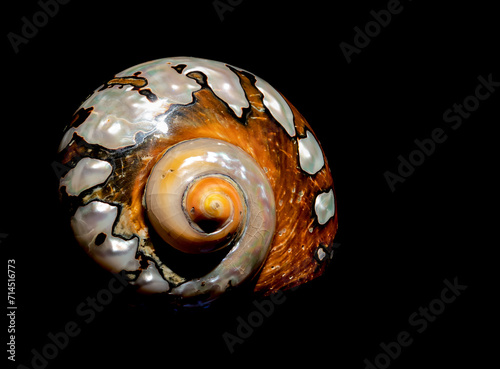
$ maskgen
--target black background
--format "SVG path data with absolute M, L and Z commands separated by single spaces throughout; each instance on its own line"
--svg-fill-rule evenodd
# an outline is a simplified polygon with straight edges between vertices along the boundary
M 363 368 L 381 352 L 380 343 L 394 341 L 401 331 L 409 331 L 414 342 L 390 363 L 390 368 L 437 368 L 461 365 L 481 367 L 495 345 L 487 333 L 493 329 L 489 314 L 495 290 L 488 287 L 496 240 L 485 236 L 496 227 L 497 210 L 491 190 L 497 168 L 494 162 L 500 91 L 490 95 L 455 131 L 442 119 L 445 111 L 474 93 L 480 75 L 500 82 L 497 53 L 499 45 L 498 12 L 482 4 L 401 0 L 403 10 L 348 63 L 338 46 L 342 41 L 353 45 L 354 27 L 362 27 L 373 18 L 369 12 L 387 8 L 387 2 L 337 2 L 243 1 L 219 18 L 212 1 L 74 1 L 62 6 L 16 54 L 4 36 L 2 147 L 2 204 L 0 230 L 3 257 L 16 260 L 16 363 L 31 367 L 32 349 L 41 350 L 49 341 L 46 334 L 60 332 L 68 321 L 75 321 L 82 331 L 48 364 L 47 368 L 148 366 L 155 367 L 213 365 L 300 365 L 351 368 Z M 248 70 L 268 81 L 296 106 L 316 131 L 331 167 L 336 192 L 339 229 L 335 241 L 340 244 L 325 276 L 285 295 L 286 300 L 231 353 L 221 337 L 225 331 L 235 335 L 241 316 L 244 320 L 254 309 L 250 299 L 225 308 L 191 314 L 174 314 L 159 306 L 132 306 L 128 296 L 119 295 L 87 325 L 76 312 L 77 306 L 106 286 L 109 276 L 92 263 L 74 241 L 57 194 L 58 178 L 52 167 L 63 129 L 86 96 L 116 73 L 135 64 L 159 58 L 184 55 L 218 60 Z M 399 154 L 406 158 L 416 147 L 413 140 L 428 138 L 438 126 L 446 132 L 448 138 L 392 193 L 384 177 L 384 171 L 397 172 Z M 409 322 L 409 316 L 440 296 L 445 278 L 468 286 L 421 334 Z M 21 33 L 23 15 L 30 19 L 41 7 L 32 0 L 3 7 L 5 32 Z

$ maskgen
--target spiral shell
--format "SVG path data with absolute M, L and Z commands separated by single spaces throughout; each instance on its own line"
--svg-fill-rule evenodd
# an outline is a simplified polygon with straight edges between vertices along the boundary
M 143 293 L 163 293 L 182 305 L 197 305 L 209 303 L 231 288 L 252 280 L 254 290 L 267 294 L 298 285 L 321 275 L 333 252 L 332 243 L 337 227 L 336 203 L 330 171 L 320 145 L 310 126 L 292 105 L 268 83 L 248 72 L 220 62 L 188 57 L 174 57 L 143 63 L 119 73 L 96 90 L 76 112 L 62 139 L 59 149 L 60 161 L 70 169 L 60 180 L 61 197 L 68 206 L 73 231 L 78 242 L 95 261 L 112 272 L 125 272 L 134 288 Z

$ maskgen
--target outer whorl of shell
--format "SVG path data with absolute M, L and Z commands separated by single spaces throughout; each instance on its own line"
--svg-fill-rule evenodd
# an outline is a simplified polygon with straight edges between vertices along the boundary
M 97 89 L 78 109 L 60 144 L 61 162 L 71 169 L 60 181 L 60 191 L 71 212 L 71 225 L 78 241 L 91 257 L 111 272 L 126 271 L 131 283 L 141 292 L 169 294 L 182 304 L 202 304 L 213 300 L 232 287 L 254 278 L 254 290 L 267 294 L 298 285 L 321 275 L 332 252 L 332 243 L 337 227 L 336 204 L 330 170 L 319 143 L 310 126 L 294 107 L 266 82 L 246 71 L 215 61 L 186 57 L 175 57 L 146 62 L 123 71 Z

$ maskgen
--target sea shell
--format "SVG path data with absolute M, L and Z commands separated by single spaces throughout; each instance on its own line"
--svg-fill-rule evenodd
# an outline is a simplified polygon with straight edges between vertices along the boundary
M 124 272 L 138 292 L 161 294 L 184 306 L 209 304 L 237 285 L 250 284 L 255 292 L 268 294 L 304 283 L 322 274 L 328 261 L 333 254 L 332 246 L 337 227 L 336 202 L 330 170 L 320 144 L 312 129 L 299 112 L 278 92 L 262 79 L 244 70 L 220 62 L 190 57 L 173 57 L 143 63 L 117 74 L 97 89 L 79 108 L 64 133 L 59 149 L 61 163 L 70 169 L 60 180 L 60 193 L 70 212 L 72 229 L 78 242 L 95 261 L 111 272 Z

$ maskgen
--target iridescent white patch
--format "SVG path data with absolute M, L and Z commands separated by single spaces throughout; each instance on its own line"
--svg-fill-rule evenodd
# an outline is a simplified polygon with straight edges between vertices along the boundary
M 238 75 L 229 69 L 227 65 L 221 62 L 209 60 L 186 57 L 175 57 L 166 59 L 178 65 L 184 64 L 187 67 L 181 73 L 185 75 L 191 72 L 198 71 L 204 73 L 207 77 L 207 82 L 213 92 L 231 108 L 238 117 L 242 117 L 243 109 L 250 106 L 240 82 Z
M 138 246 L 138 239 L 135 237 L 129 240 L 125 240 L 119 237 L 113 236 L 112 231 L 113 225 L 118 213 L 117 207 L 98 201 L 93 201 L 86 205 L 78 208 L 71 220 L 71 225 L 77 240 L 87 253 L 105 268 L 112 272 L 117 273 L 123 270 L 137 270 L 140 266 L 138 261 L 135 257 Z
M 320 247 L 317 251 L 317 256 L 320 261 L 322 261 L 326 255 L 325 251 Z
M 299 160 L 301 168 L 308 173 L 312 175 L 318 172 L 324 165 L 324 159 L 322 151 L 319 144 L 313 134 L 308 131 L 307 130 L 306 137 L 302 139 L 298 139 Z
M 294 117 L 290 107 L 280 93 L 276 90 L 268 83 L 261 79 L 256 77 L 256 87 L 260 90 L 263 95 L 263 103 L 273 116 L 281 125 L 292 138 L 296 133 L 294 123 Z
M 146 79 L 148 83 L 144 89 L 150 89 L 162 101 L 167 104 L 181 104 L 183 105 L 191 103 L 193 99 L 192 93 L 201 89 L 201 86 L 193 79 L 185 76 L 185 74 L 180 74 L 172 67 L 179 63 L 171 58 L 166 58 L 143 63 L 127 69 L 117 74 L 116 77 L 124 77 L 131 76 L 140 71 L 138 76 Z
M 317 217 L 319 224 L 323 225 L 331 218 L 335 215 L 335 206 L 333 190 L 331 188 L 329 192 L 322 193 L 317 196 L 315 202 L 315 207 L 314 207 Z
M 64 136 L 60 146 L 60 150 L 64 149 L 75 132 L 91 144 L 97 144 L 110 149 L 118 149 L 136 144 L 136 134 L 140 132 L 147 134 L 155 130 L 158 123 L 154 118 L 163 113 L 168 107 L 168 103 L 160 99 L 151 103 L 146 97 L 133 90 L 132 85 L 125 88 L 112 87 L 101 91 L 97 91 L 80 107 L 85 108 L 94 107 L 86 121 L 76 128 L 70 128 Z
M 112 171 L 112 167 L 110 163 L 100 160 L 86 157 L 80 160 L 75 167 L 68 172 L 60 181 L 60 187 L 65 186 L 68 195 L 77 196 L 83 191 L 106 181 Z
M 163 279 L 159 272 L 154 263 L 148 260 L 148 265 L 147 269 L 143 270 L 135 282 L 131 283 L 134 285 L 139 287 L 138 291 L 144 293 L 156 293 L 167 292 L 170 288 L 168 282 Z

